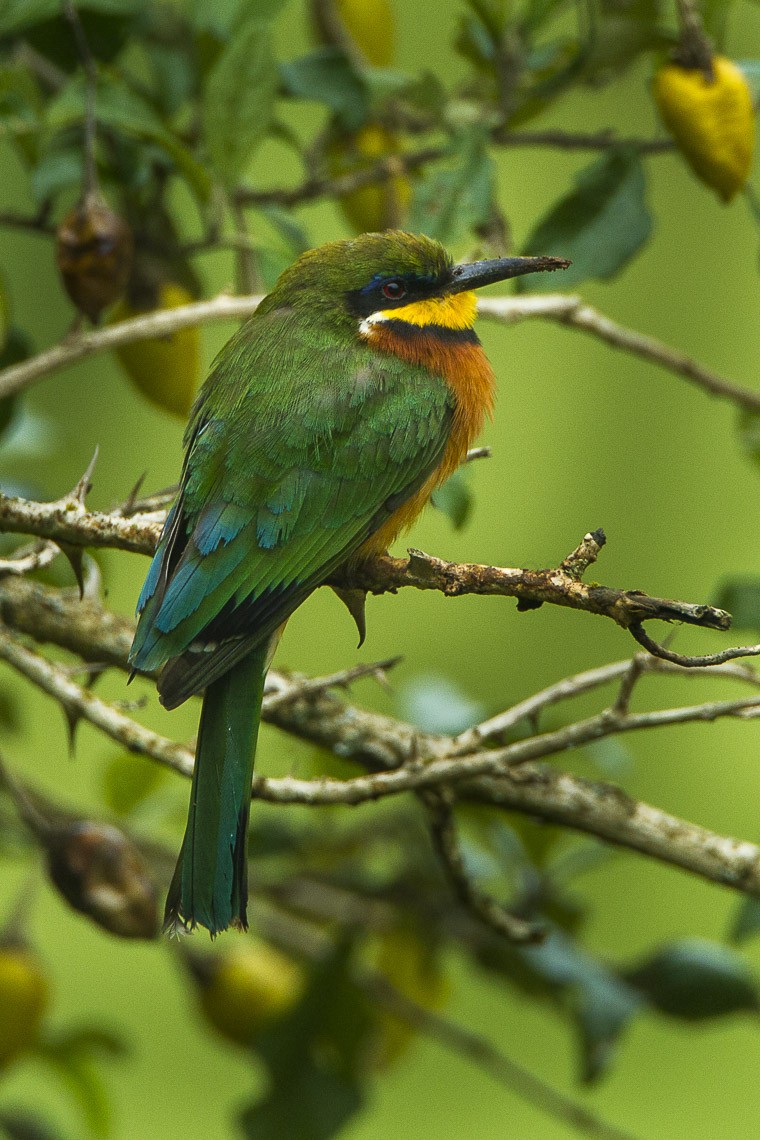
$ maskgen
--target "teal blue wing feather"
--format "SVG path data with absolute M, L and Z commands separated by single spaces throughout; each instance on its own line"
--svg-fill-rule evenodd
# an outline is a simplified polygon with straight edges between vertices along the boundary
M 358 342 L 347 345 L 314 342 L 320 334 L 281 309 L 245 327 L 223 352 L 195 412 L 180 495 L 167 524 L 145 588 L 131 662 L 139 669 L 151 670 L 170 662 L 161 677 L 162 698 L 169 708 L 208 685 L 269 636 L 325 577 L 352 553 L 423 483 L 439 462 L 448 437 L 453 403 L 445 382 L 392 356 L 381 356 Z M 277 343 L 276 357 L 267 349 Z

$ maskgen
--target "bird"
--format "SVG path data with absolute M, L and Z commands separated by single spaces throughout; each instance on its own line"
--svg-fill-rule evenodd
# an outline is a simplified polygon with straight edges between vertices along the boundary
M 331 242 L 301 254 L 219 353 L 191 411 L 184 440 L 185 454 L 178 494 L 168 514 L 137 607 L 138 621 L 129 659 L 133 672 L 158 672 L 157 688 L 162 705 L 171 710 L 195 694 L 203 694 L 186 831 L 165 905 L 165 929 L 172 934 L 204 926 L 213 937 L 230 926 L 247 930 L 247 839 L 254 759 L 266 672 L 284 622 L 335 571 L 382 552 L 415 520 L 433 493 L 459 466 L 493 408 L 495 377 L 475 331 L 476 288 L 516 276 L 567 267 L 567 260 L 551 257 L 504 257 L 456 265 L 442 244 L 424 235 L 386 230 Z

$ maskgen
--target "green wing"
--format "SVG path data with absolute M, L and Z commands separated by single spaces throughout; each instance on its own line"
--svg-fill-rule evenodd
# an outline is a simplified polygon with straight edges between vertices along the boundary
M 151 670 L 165 665 L 160 684 L 163 703 L 172 708 L 216 679 L 256 646 L 262 644 L 324 578 L 362 544 L 426 479 L 441 459 L 451 424 L 452 398 L 444 381 L 395 357 L 375 353 L 356 340 L 343 347 L 279 309 L 247 325 L 223 351 L 195 411 L 179 497 L 170 514 L 139 603 L 141 613 L 131 659 L 136 669 Z

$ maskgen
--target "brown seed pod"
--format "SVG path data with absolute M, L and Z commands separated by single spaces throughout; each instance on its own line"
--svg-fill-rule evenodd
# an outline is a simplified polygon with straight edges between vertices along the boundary
M 144 858 L 133 842 L 117 828 L 111 825 L 81 820 L 67 825 L 54 825 L 43 839 L 46 850 L 50 879 L 71 906 L 92 918 L 99 926 L 121 937 L 151 939 L 157 935 L 159 926 L 156 888 L 150 877 Z
M 100 198 L 91 196 L 84 199 L 65 216 L 57 230 L 57 263 L 66 291 L 76 307 L 95 323 L 101 313 L 121 296 L 126 286 L 133 257 L 133 236 L 127 223 Z

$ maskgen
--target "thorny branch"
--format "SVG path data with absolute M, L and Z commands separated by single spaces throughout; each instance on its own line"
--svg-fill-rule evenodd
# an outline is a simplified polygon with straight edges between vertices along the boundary
M 607 735 L 671 724 L 760 716 L 760 696 L 631 714 L 618 700 L 592 717 L 500 747 L 494 747 L 513 726 L 553 705 L 630 677 L 631 661 L 620 661 L 564 680 L 454 738 L 423 733 L 397 720 L 356 708 L 312 680 L 270 672 L 262 719 L 306 741 L 317 744 L 365 768 L 369 774 L 346 780 L 255 777 L 253 796 L 272 803 L 359 804 L 387 795 L 423 789 L 445 789 L 455 802 L 474 801 L 525 814 L 602 838 L 727 886 L 760 897 L 760 846 L 720 835 L 634 799 L 613 785 L 586 781 L 535 762 Z M 18 638 L 19 633 L 63 647 L 89 662 L 101 660 L 124 670 L 132 632 L 131 622 L 103 610 L 97 602 L 14 577 L 0 581 L 0 615 L 6 627 L 0 634 L 0 657 L 68 710 L 78 714 L 130 750 L 140 751 L 188 776 L 193 768 L 191 751 L 149 731 L 75 683 L 67 671 L 28 649 Z M 697 678 L 726 677 L 758 688 L 758 679 L 746 666 L 730 663 L 697 672 L 641 655 L 637 680 L 651 673 Z
M 533 609 L 546 602 L 609 617 L 624 629 L 638 630 L 643 622 L 653 620 L 674 621 L 724 631 L 730 627 L 730 614 L 711 606 L 653 597 L 639 591 L 627 591 L 581 581 L 581 573 L 594 562 L 605 540 L 603 532 L 596 531 L 586 535 L 579 546 L 557 568 L 534 570 L 451 563 L 411 549 L 409 559 L 378 556 L 351 570 L 335 574 L 326 583 L 344 590 L 351 589 L 380 594 L 406 587 L 443 592 L 447 597 L 468 594 L 515 597 L 521 609 Z M 0 495 L 0 532 L 25 533 L 75 546 L 108 547 L 149 555 L 156 548 L 164 513 L 137 514 L 88 512 L 78 496 L 70 495 L 52 503 L 41 503 Z M 650 639 L 651 651 L 661 656 L 660 647 Z M 745 655 L 745 650 L 731 650 L 733 656 Z M 746 655 L 757 653 L 756 647 L 749 647 Z

